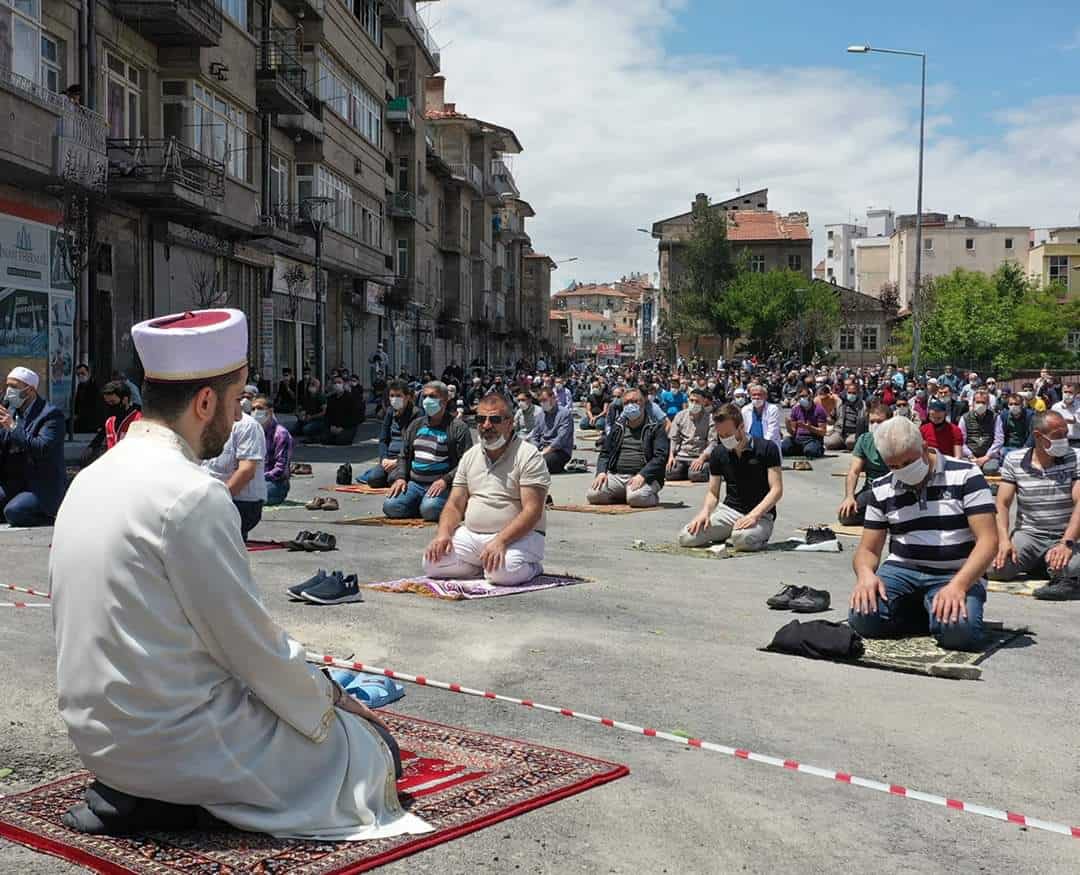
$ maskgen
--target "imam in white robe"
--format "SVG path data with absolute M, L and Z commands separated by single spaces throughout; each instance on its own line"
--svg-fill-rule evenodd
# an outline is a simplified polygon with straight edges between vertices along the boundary
M 187 443 L 172 430 L 145 420 L 132 426 L 123 442 L 77 476 L 56 519 L 49 569 L 57 650 L 57 682 L 61 715 L 83 763 L 106 785 L 135 796 L 201 806 L 236 828 L 286 837 L 326 840 L 360 840 L 431 831 L 426 823 L 402 810 L 396 794 L 393 761 L 387 745 L 364 719 L 333 707 L 331 684 L 317 668 L 304 662 L 304 648 L 279 628 L 262 605 L 253 582 L 235 508 L 226 486 L 203 471 Z

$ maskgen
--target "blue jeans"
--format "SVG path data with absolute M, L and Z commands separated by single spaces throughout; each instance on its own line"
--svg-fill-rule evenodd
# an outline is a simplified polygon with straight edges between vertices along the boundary
M 384 488 L 390 486 L 400 478 L 399 469 L 397 465 L 388 473 L 380 464 L 372 467 L 357 477 L 356 481 L 367 485 L 373 488 Z
M 430 521 L 437 521 L 447 501 L 449 494 L 449 489 L 439 496 L 434 498 L 426 496 L 428 487 L 410 480 L 405 491 L 397 496 L 385 499 L 383 505 L 383 512 L 385 516 L 392 518 L 420 518 Z
M 0 522 L 5 521 L 12 527 L 31 527 L 52 525 L 54 521 L 54 516 L 43 511 L 37 496 L 28 491 L 15 492 L 9 499 L 4 488 L 0 486 Z
M 822 442 L 816 438 L 807 438 L 794 439 L 789 436 L 782 440 L 782 456 L 804 456 L 808 459 L 819 458 L 824 455 L 824 448 Z
M 606 419 L 604 416 L 600 416 L 595 419 L 595 423 L 590 425 L 588 421 L 583 418 L 580 424 L 580 428 L 584 430 L 594 430 L 592 429 L 603 431 L 605 430 Z
M 878 576 L 886 586 L 887 598 L 883 601 L 878 597 L 877 614 L 861 614 L 850 610 L 848 619 L 851 627 L 863 637 L 880 638 L 922 633 L 929 622 L 929 632 L 943 649 L 972 651 L 980 649 L 983 636 L 983 611 L 987 590 L 982 582 L 977 583 L 967 592 L 966 607 L 967 618 L 951 624 L 942 624 L 930 611 L 935 594 L 952 579 L 952 574 L 927 574 L 886 561 L 878 571 Z
M 290 485 L 290 481 L 286 479 L 281 481 L 267 481 L 267 493 L 266 506 L 274 506 L 282 504 L 288 496 Z

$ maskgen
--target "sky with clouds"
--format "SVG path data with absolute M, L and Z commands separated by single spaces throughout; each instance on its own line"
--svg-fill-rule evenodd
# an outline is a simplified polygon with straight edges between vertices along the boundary
M 765 15 L 760 4 L 717 0 L 442 0 L 419 7 L 442 49 L 447 99 L 467 114 L 513 128 L 526 149 L 512 161 L 519 188 L 538 214 L 529 227 L 535 248 L 557 259 L 578 258 L 555 273 L 554 284 L 611 280 L 633 271 L 656 271 L 656 243 L 635 229 L 686 210 L 696 191 L 721 199 L 741 183 L 743 192 L 767 186 L 772 209 L 809 212 L 817 245 L 824 224 L 860 218 L 869 205 L 914 212 L 919 88 L 918 59 L 846 54 L 850 42 L 922 50 L 929 54 L 925 209 L 970 215 L 1000 224 L 1043 226 L 1078 223 L 1080 208 L 1080 25 L 1074 4 L 1038 1 L 996 17 L 990 5 L 977 17 L 973 5 L 910 0 L 901 12 L 858 4 L 772 0 Z

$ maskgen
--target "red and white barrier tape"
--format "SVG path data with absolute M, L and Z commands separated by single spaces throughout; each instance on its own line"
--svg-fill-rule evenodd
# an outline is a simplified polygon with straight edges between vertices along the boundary
M 12 603 L 4 602 L 0 604 L 0 608 L 42 608 L 51 607 L 51 604 L 46 602 L 34 603 L 16 602 Z
M 505 702 L 581 720 L 607 727 L 700 749 L 818 777 L 887 794 L 932 804 L 1034 829 L 1080 838 L 1080 828 L 1031 817 L 1007 810 L 997 809 L 908 788 L 900 785 L 863 778 L 844 772 L 818 767 L 791 759 L 780 758 L 692 738 L 687 738 L 658 730 L 509 696 L 430 679 L 393 670 L 335 658 L 328 655 L 307 652 L 306 658 L 308 662 L 349 670 L 383 675 L 389 678 L 466 695 Z
M 47 593 L 39 592 L 29 588 L 25 588 L 9 584 L 7 585 L 0 585 L 0 590 L 5 590 L 23 593 L 41 597 L 47 599 L 51 599 L 51 595 Z

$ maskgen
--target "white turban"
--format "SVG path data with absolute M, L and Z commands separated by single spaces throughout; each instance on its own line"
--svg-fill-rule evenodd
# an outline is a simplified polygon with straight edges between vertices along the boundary
M 8 379 L 16 379 L 28 385 L 36 390 L 39 386 L 39 377 L 37 373 L 27 368 L 21 366 L 17 366 L 11 370 L 8 375 Z

